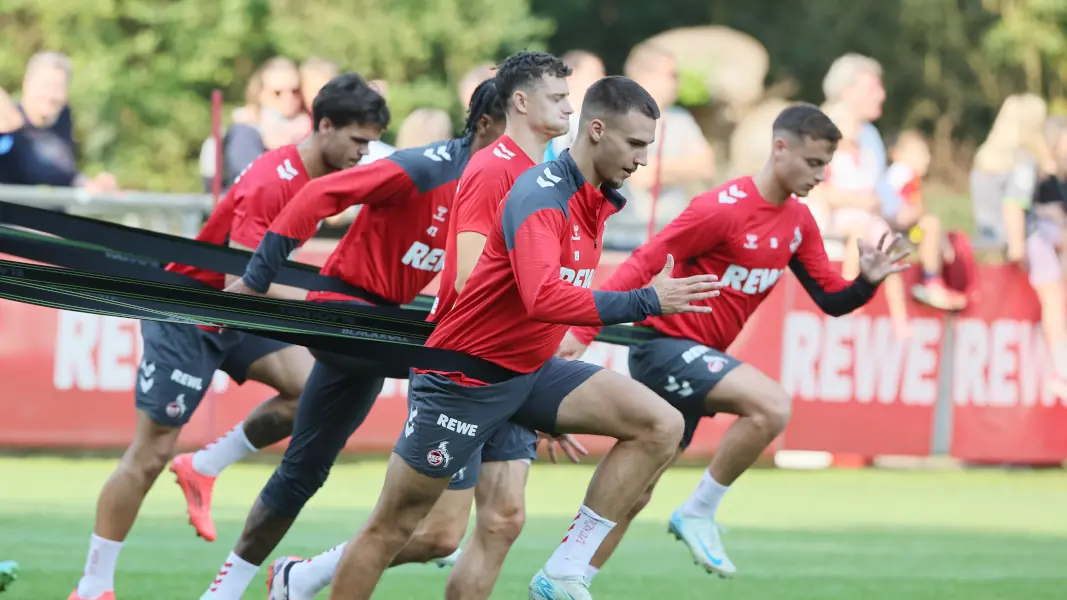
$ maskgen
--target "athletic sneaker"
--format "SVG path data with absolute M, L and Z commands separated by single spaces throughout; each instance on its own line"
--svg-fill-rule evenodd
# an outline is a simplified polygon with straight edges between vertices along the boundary
M 0 561 L 0 592 L 1 592 L 9 588 L 12 583 L 18 578 L 19 567 L 17 563 L 13 561 Z
M 270 565 L 268 569 L 266 582 L 268 593 L 268 600 L 314 600 L 311 598 L 298 598 L 289 594 L 289 577 L 292 567 L 302 561 L 299 557 L 293 556 L 276 558 Z
M 189 518 L 189 523 L 195 528 L 197 535 L 210 542 L 216 540 L 216 529 L 211 516 L 211 506 L 213 487 L 216 478 L 198 473 L 193 467 L 193 453 L 185 453 L 174 457 L 169 470 L 174 473 L 186 499 Z
M 428 562 L 442 568 L 454 566 L 457 561 L 462 550 L 458 549 L 446 557 L 434 559 Z
M 716 574 L 724 578 L 733 576 L 736 572 L 736 568 L 725 552 L 721 539 L 720 528 L 713 518 L 707 517 L 693 517 L 684 515 L 679 508 L 674 511 L 670 519 L 668 531 L 688 546 L 694 559 L 695 564 L 701 565 L 707 572 Z
M 117 600 L 113 591 L 109 591 L 105 592 L 101 595 L 94 598 L 85 598 L 78 595 L 77 587 L 69 596 L 68 600 Z
M 529 585 L 528 600 L 592 600 L 584 575 L 565 578 L 554 578 L 547 575 L 543 569 L 534 576 Z

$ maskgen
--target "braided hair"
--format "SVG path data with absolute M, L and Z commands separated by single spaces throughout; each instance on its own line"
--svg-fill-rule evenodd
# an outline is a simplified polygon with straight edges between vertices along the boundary
M 503 120 L 505 116 L 505 108 L 503 99 L 499 95 L 495 78 L 491 77 L 480 83 L 473 92 L 469 106 L 468 116 L 464 130 L 465 136 L 474 136 L 477 132 L 477 126 L 483 115 L 487 115 L 495 121 Z

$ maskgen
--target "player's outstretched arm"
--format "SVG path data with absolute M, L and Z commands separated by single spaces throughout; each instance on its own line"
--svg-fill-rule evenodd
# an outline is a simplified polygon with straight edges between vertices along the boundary
M 863 306 L 874 296 L 878 286 L 885 277 L 906 267 L 895 264 L 908 253 L 899 254 L 891 245 L 885 252 L 876 251 L 880 258 L 875 259 L 868 255 L 867 264 L 878 267 L 862 269 L 862 274 L 853 281 L 848 281 L 832 268 L 824 248 L 823 239 L 811 215 L 805 224 L 801 243 L 789 264 L 796 277 L 820 310 L 831 316 L 840 316 L 850 313 Z M 861 263 L 864 255 L 861 251 Z
M 592 291 L 560 279 L 561 238 L 567 225 L 563 211 L 558 207 L 535 210 L 515 226 L 517 211 L 507 205 L 504 218 L 505 237 L 520 294 L 529 315 L 536 320 L 558 324 L 595 326 L 640 321 L 648 317 L 683 312 L 710 312 L 710 307 L 690 304 L 718 295 L 716 277 L 709 275 L 699 275 L 681 279 L 672 279 L 673 258 L 668 257 L 667 263 L 651 286 L 629 291 Z
M 340 213 L 349 207 L 358 204 L 378 204 L 388 202 L 406 193 L 414 193 L 415 187 L 409 176 L 395 163 L 387 159 L 341 171 L 313 180 L 304 186 L 280 213 L 263 236 L 241 279 L 244 286 L 259 293 L 265 293 L 275 278 L 278 271 L 293 251 L 316 233 L 321 220 Z
M 728 214 L 721 211 L 716 197 L 711 194 L 703 194 L 695 198 L 681 214 L 647 242 L 632 253 L 598 289 L 608 291 L 626 291 L 646 286 L 662 268 L 668 255 L 683 261 L 708 253 L 715 245 L 728 238 L 732 220 Z M 600 331 L 600 327 L 576 327 L 571 331 L 576 341 L 587 347 Z

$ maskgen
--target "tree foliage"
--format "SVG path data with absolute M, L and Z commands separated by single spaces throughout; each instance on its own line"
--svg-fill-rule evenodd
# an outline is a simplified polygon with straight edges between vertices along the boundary
M 195 190 L 199 187 L 196 162 L 201 142 L 210 134 L 210 93 L 220 87 L 231 104 L 240 104 L 248 77 L 261 60 L 278 53 L 299 60 L 315 54 L 336 61 L 345 68 L 390 81 L 390 103 L 397 123 L 415 106 L 436 106 L 459 113 L 454 83 L 471 65 L 523 47 L 539 47 L 551 32 L 551 21 L 532 16 L 524 0 L 495 3 L 488 0 L 155 0 L 0 0 L 0 33 L 8 49 L 0 55 L 0 86 L 17 93 L 26 60 L 36 51 L 52 48 L 69 54 L 75 70 L 70 93 L 85 171 L 106 169 L 116 174 L 123 187 L 166 191 Z
M 619 72 L 632 45 L 670 28 L 706 23 L 724 24 L 751 34 L 767 46 L 771 59 L 770 82 L 791 80 L 798 99 L 822 102 L 821 81 L 831 60 L 847 51 L 869 54 L 883 63 L 888 97 L 881 126 L 884 132 L 907 126 L 923 127 L 957 158 L 983 136 L 1005 95 L 1028 90 L 1049 98 L 1055 111 L 1067 111 L 1067 0 L 796 0 L 784 3 L 780 0 L 674 0 L 666 3 L 643 0 L 205 0 L 0 0 L 0 34 L 6 46 L 0 57 L 0 86 L 17 93 L 25 60 L 37 50 L 56 49 L 70 54 L 76 70 L 70 94 L 86 171 L 106 169 L 116 173 L 124 186 L 160 190 L 197 189 L 196 157 L 201 141 L 210 133 L 210 90 L 222 88 L 228 101 L 236 105 L 257 62 L 279 53 L 299 60 L 314 54 L 337 61 L 345 68 L 390 81 L 390 104 L 398 122 L 415 106 L 441 107 L 460 115 L 454 86 L 464 71 L 479 61 L 495 59 L 520 48 L 589 49 L 603 56 L 610 72 Z M 686 90 L 686 102 L 704 101 L 699 89 Z

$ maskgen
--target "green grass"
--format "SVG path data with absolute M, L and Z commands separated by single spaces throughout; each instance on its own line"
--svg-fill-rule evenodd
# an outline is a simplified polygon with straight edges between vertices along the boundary
M 696 469 L 678 468 L 667 473 L 652 504 L 592 588 L 597 600 L 619 598 L 789 600 L 908 600 L 1063 599 L 1067 591 L 1067 475 L 1063 471 L 1017 472 L 754 471 L 745 477 L 727 497 L 720 516 L 729 529 L 726 544 L 742 575 L 728 582 L 704 574 L 693 565 L 685 548 L 665 533 L 668 513 L 686 497 L 700 475 Z M 97 492 L 115 462 L 108 460 L 66 460 L 46 458 L 0 458 L 0 559 L 15 559 L 22 565 L 21 577 L 4 596 L 4 600 L 63 600 L 74 586 L 83 566 Z M 271 471 L 267 465 L 240 465 L 223 474 L 214 494 L 219 540 L 211 545 L 195 537 L 185 518 L 183 500 L 168 472 L 153 489 L 120 559 L 116 583 L 119 600 L 187 600 L 201 596 L 238 534 L 246 511 Z M 543 465 L 534 468 L 528 489 L 529 518 L 526 530 L 509 556 L 493 599 L 525 598 L 527 582 L 557 544 L 582 496 L 591 468 Z M 337 466 L 329 483 L 312 502 L 277 552 L 310 556 L 351 535 L 375 502 L 383 474 L 382 462 Z M 388 571 L 375 598 L 401 600 L 442 597 L 447 571 L 424 565 L 412 565 Z M 263 572 L 244 598 L 264 599 Z

